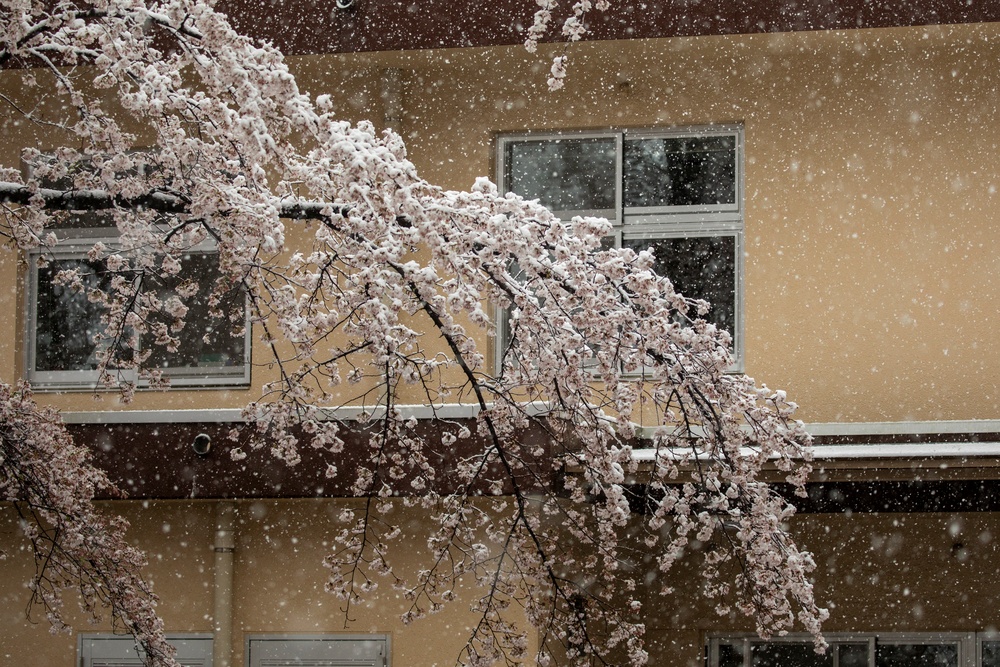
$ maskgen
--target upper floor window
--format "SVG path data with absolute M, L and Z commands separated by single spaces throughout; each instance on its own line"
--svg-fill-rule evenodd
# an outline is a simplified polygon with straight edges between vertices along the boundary
M 131 282 L 143 280 L 142 290 L 162 300 L 183 292 L 184 328 L 176 329 L 173 318 L 162 312 L 154 312 L 144 323 L 149 331 L 163 324 L 178 341 L 176 352 L 154 343 L 152 333 L 137 337 L 139 350 L 150 354 L 143 362 L 145 368 L 159 368 L 174 386 L 248 385 L 250 340 L 245 293 L 237 287 L 222 293 L 218 304 L 210 300 L 220 274 L 214 248 L 209 242 L 188 250 L 182 258 L 182 272 L 175 276 L 160 276 L 157 272 L 111 271 L 106 259 L 92 259 L 90 251 L 98 241 L 113 249 L 117 241 L 113 217 L 106 211 L 75 211 L 55 224 L 61 243 L 43 256 L 32 254 L 26 283 L 25 354 L 26 378 L 39 388 L 94 388 L 99 380 L 100 334 L 105 331 L 104 308 L 87 297 L 90 290 L 107 291 L 116 277 Z M 75 173 L 91 170 L 90 162 L 82 161 L 61 178 L 42 177 L 42 186 L 65 190 L 73 188 Z M 77 271 L 83 290 L 63 283 L 58 276 L 65 271 Z M 129 359 L 136 345 L 124 345 L 119 358 Z M 124 380 L 135 381 L 134 372 L 122 370 L 120 374 Z M 137 172 L 155 171 L 155 167 L 139 164 Z M 131 338 L 134 331 L 122 331 L 122 340 Z M 212 316 L 220 311 L 224 317 Z
M 96 336 L 104 332 L 103 307 L 89 300 L 87 292 L 92 289 L 107 290 L 114 276 L 105 261 L 88 258 L 88 252 L 96 239 L 85 238 L 62 241 L 43 266 L 32 256 L 27 283 L 26 354 L 27 379 L 38 387 L 53 388 L 94 387 L 98 381 L 99 348 Z M 151 351 L 143 366 L 159 368 L 176 386 L 240 385 L 249 383 L 249 335 L 245 314 L 245 295 L 237 287 L 226 292 L 217 307 L 223 314 L 243 314 L 243 320 L 235 322 L 227 317 L 213 317 L 210 297 L 219 274 L 216 257 L 210 247 L 191 249 L 182 260 L 183 273 L 172 277 L 145 277 L 155 283 L 143 285 L 162 300 L 182 290 L 191 294 L 183 300 L 187 309 L 182 330 L 170 332 L 179 340 L 176 351 L 168 351 L 165 346 L 153 344 L 151 334 L 138 337 L 139 349 Z M 78 270 L 84 287 L 82 291 L 62 283 L 56 276 L 66 270 Z M 150 328 L 159 323 L 171 326 L 173 320 L 165 314 L 155 312 L 146 323 Z M 138 280 L 138 274 L 124 277 L 129 280 Z M 124 379 L 135 380 L 128 372 Z
M 743 258 L 743 131 L 739 126 L 706 126 L 668 129 L 505 135 L 498 138 L 498 180 L 501 191 L 511 191 L 529 199 L 537 199 L 561 218 L 584 215 L 605 217 L 614 224 L 614 231 L 607 244 L 654 252 L 657 272 L 667 277 L 683 295 L 708 301 L 712 307 L 706 319 L 731 333 L 737 370 L 742 369 L 743 347 L 742 290 Z

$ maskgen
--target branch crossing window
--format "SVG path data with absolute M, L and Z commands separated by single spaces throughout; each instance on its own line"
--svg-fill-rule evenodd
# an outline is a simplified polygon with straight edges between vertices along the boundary
M 52 223 L 61 241 L 55 249 L 45 253 L 45 266 L 39 266 L 40 254 L 29 255 L 29 271 L 26 282 L 25 355 L 25 376 L 34 386 L 44 389 L 94 388 L 98 382 L 99 348 L 95 338 L 107 328 L 101 319 L 106 309 L 87 298 L 90 290 L 108 291 L 114 279 L 140 280 L 138 272 L 112 272 L 106 259 L 94 260 L 88 254 L 98 241 L 113 249 L 117 244 L 114 217 L 106 210 L 93 211 L 72 211 Z M 172 331 L 173 318 L 155 312 L 145 323 L 149 330 L 164 324 L 179 341 L 175 353 L 153 343 L 153 333 L 139 337 L 139 349 L 150 353 L 142 366 L 160 369 L 174 386 L 226 386 L 250 384 L 250 331 L 245 291 L 235 287 L 221 295 L 220 303 L 209 303 L 220 274 L 214 244 L 204 243 L 183 254 L 181 274 L 171 277 L 146 274 L 142 288 L 162 301 L 184 290 L 183 305 L 187 308 L 183 328 Z M 78 176 L 94 172 L 93 162 L 83 158 L 59 178 L 44 176 L 39 185 L 60 190 L 74 190 Z M 159 173 L 154 153 L 139 150 L 132 175 L 151 177 Z M 61 283 L 58 274 L 74 269 L 81 276 L 82 291 Z M 24 168 L 30 172 L 52 159 L 44 155 Z M 122 371 L 123 380 L 136 381 L 135 373 Z M 119 358 L 130 360 L 131 349 L 121 349 Z M 212 311 L 220 311 L 224 317 L 212 317 Z M 123 337 L 129 337 L 135 331 L 123 331 Z
M 79 641 L 80 667 L 145 667 L 145 656 L 138 651 L 134 638 L 130 635 L 81 635 Z M 173 635 L 168 637 L 169 641 L 177 649 L 176 658 L 182 667 L 212 667 L 213 640 L 209 635 Z
M 104 331 L 105 325 L 101 320 L 104 308 L 88 299 L 87 292 L 92 289 L 108 290 L 113 277 L 105 262 L 89 259 L 87 253 L 97 239 L 84 237 L 61 242 L 43 267 L 38 266 L 37 256 L 32 256 L 27 284 L 27 378 L 37 387 L 48 388 L 93 387 L 98 381 L 98 347 L 94 337 Z M 155 286 L 144 286 L 163 298 L 170 296 L 187 281 L 196 281 L 198 291 L 184 300 L 187 311 L 184 328 L 171 334 L 180 340 L 175 353 L 151 342 L 152 334 L 139 338 L 139 344 L 152 352 L 143 365 L 160 368 L 175 386 L 243 385 L 249 382 L 249 333 L 245 316 L 245 296 L 241 289 L 233 289 L 225 294 L 218 308 L 223 313 L 243 313 L 243 319 L 237 322 L 210 316 L 209 297 L 220 274 L 213 249 L 207 247 L 189 251 L 183 259 L 183 272 L 174 278 L 155 277 Z M 78 270 L 84 286 L 83 292 L 62 284 L 56 278 L 61 271 Z M 156 314 L 146 324 L 171 323 L 163 314 Z M 244 330 L 240 335 L 233 335 L 234 328 Z M 107 246 L 113 245 L 114 239 L 106 239 Z
M 830 646 L 825 654 L 816 654 L 811 638 L 791 636 L 764 641 L 754 636 L 727 636 L 710 638 L 707 647 L 707 667 L 1000 667 L 1000 642 L 994 633 L 910 633 L 842 634 L 833 633 L 826 636 Z
M 743 349 L 742 282 L 743 270 L 743 131 L 739 126 L 705 126 L 701 127 L 548 134 L 505 135 L 498 138 L 498 179 L 500 188 L 540 202 L 562 218 L 583 215 L 605 217 L 615 225 L 608 245 L 653 251 L 657 272 L 669 278 L 682 295 L 707 300 L 712 307 L 706 319 L 731 333 L 737 370 L 742 369 Z

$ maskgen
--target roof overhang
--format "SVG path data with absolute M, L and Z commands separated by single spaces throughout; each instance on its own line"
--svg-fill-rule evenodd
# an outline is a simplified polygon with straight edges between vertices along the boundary
M 532 0 L 494 0 L 487 5 L 461 0 L 362 0 L 334 3 L 311 0 L 270 0 L 274 11 L 263 11 L 260 0 L 219 0 L 216 7 L 229 15 L 236 28 L 253 37 L 269 40 L 287 55 L 497 46 L 523 43 L 537 6 Z M 592 9 L 586 18 L 590 28 L 586 40 L 601 40 L 899 27 L 1000 21 L 1000 4 L 991 0 L 786 0 L 745 0 L 738 2 L 714 0 L 613 0 L 611 9 L 603 13 Z M 562 41 L 560 30 L 554 29 L 551 41 Z M 564 12 L 572 3 L 562 3 Z M 278 11 L 284 18 L 276 21 Z

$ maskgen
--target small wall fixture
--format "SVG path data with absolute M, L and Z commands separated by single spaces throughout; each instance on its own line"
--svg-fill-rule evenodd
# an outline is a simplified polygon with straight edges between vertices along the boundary
M 194 439 L 192 446 L 195 453 L 199 456 L 203 457 L 209 454 L 211 447 L 211 438 L 208 434 L 200 433 Z

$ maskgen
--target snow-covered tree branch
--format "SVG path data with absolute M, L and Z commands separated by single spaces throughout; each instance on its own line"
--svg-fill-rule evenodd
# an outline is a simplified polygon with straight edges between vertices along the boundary
M 105 473 L 92 466 L 89 450 L 73 443 L 56 411 L 35 404 L 29 387 L 0 384 L 0 499 L 14 504 L 35 560 L 37 573 L 29 583 L 30 605 L 42 608 L 54 631 L 66 629 L 63 613 L 65 591 L 75 591 L 82 609 L 96 621 L 108 612 L 114 628 L 134 635 L 146 654 L 157 664 L 172 664 L 173 649 L 165 640 L 161 621 L 156 614 L 156 598 L 139 574 L 146 563 L 143 554 L 123 540 L 127 525 L 123 518 L 106 516 L 93 506 L 94 494 L 120 495 Z
M 239 335 L 245 319 L 228 294 L 245 293 L 256 345 L 262 345 L 276 374 L 246 411 L 233 455 L 246 457 L 263 448 L 294 466 L 301 445 L 326 450 L 334 467 L 344 446 L 339 406 L 360 406 L 371 435 L 366 465 L 352 492 L 369 500 L 364 512 L 344 511 L 336 548 L 327 559 L 330 590 L 351 605 L 372 593 L 381 577 L 403 590 L 412 604 L 405 620 L 415 620 L 452 600 L 457 579 L 472 576 L 483 586 L 475 626 L 461 661 L 473 665 L 555 659 L 645 662 L 636 586 L 621 562 L 635 548 L 653 552 L 665 576 L 694 539 L 714 546 L 701 554 L 707 594 L 754 617 L 762 635 L 800 625 L 817 636 L 826 613 L 815 605 L 809 578 L 813 560 L 797 549 L 782 527 L 793 509 L 760 480 L 764 467 L 775 467 L 800 489 L 808 471 L 808 438 L 785 397 L 731 372 L 730 335 L 701 319 L 708 305 L 685 298 L 654 271 L 651 253 L 600 247 L 609 223 L 594 218 L 558 219 L 536 202 L 500 192 L 483 178 L 467 192 L 444 191 L 419 178 L 399 135 L 337 120 L 328 96 L 312 99 L 300 92 L 280 53 L 236 34 L 210 5 L 195 0 L 62 2 L 0 1 L 1 63 L 25 67 L 25 80 L 51 80 L 71 111 L 43 120 L 7 99 L 7 111 L 66 130 L 66 146 L 44 155 L 31 147 L 22 155 L 31 172 L 3 171 L 1 232 L 21 251 L 54 249 L 75 208 L 105 208 L 113 214 L 116 243 L 95 245 L 88 256 L 113 278 L 88 290 L 88 299 L 104 305 L 106 329 L 97 346 L 103 382 L 130 398 L 137 387 L 124 371 L 151 385 L 165 382 L 153 349 L 176 350 L 190 300 L 206 292 L 214 313 Z M 400 531 L 386 511 L 396 497 L 425 507 L 437 520 L 423 571 L 411 582 L 395 575 L 392 545 Z M 477 408 L 474 427 L 442 418 L 433 439 L 399 409 L 403 395 L 435 408 L 457 402 Z M 455 490 L 445 495 L 428 490 L 439 474 L 428 453 L 456 445 L 474 443 L 475 454 L 454 461 Z M 207 244 L 216 251 L 221 278 L 203 286 L 185 272 L 190 249 Z M 19 389 L 5 396 L 7 430 L 41 414 Z M 158 665 L 162 634 L 156 622 L 122 617 Z M 12 490 L 19 450 L 29 438 L 4 436 L 3 487 Z M 100 589 L 115 609 L 131 609 L 146 592 L 140 585 Z M 495 331 L 494 306 L 509 312 L 509 336 L 493 364 L 488 351 Z M 641 467 L 633 455 L 638 423 L 651 430 L 654 459 Z M 63 534 L 32 530 L 37 553 L 65 549 Z M 626 483 L 641 483 L 650 490 L 647 512 L 631 512 Z M 58 271 L 57 283 L 83 290 L 85 269 Z M 551 3 L 542 3 L 530 41 L 549 30 Z M 565 30 L 578 37 L 589 2 L 580 2 Z M 497 495 L 489 512 L 472 500 L 483 486 Z M 539 656 L 525 656 L 529 627 L 540 632 Z M 546 432 L 544 448 L 519 437 L 530 427 Z M 34 485 L 57 495 L 68 482 L 55 479 Z M 75 453 L 61 435 L 50 446 Z M 643 544 L 624 538 L 640 525 Z M 137 576 L 138 561 L 129 556 L 128 577 Z M 558 485 L 551 483 L 554 470 L 569 471 Z M 169 295 L 161 287 L 187 278 Z M 43 588 L 40 600 L 58 613 Z

